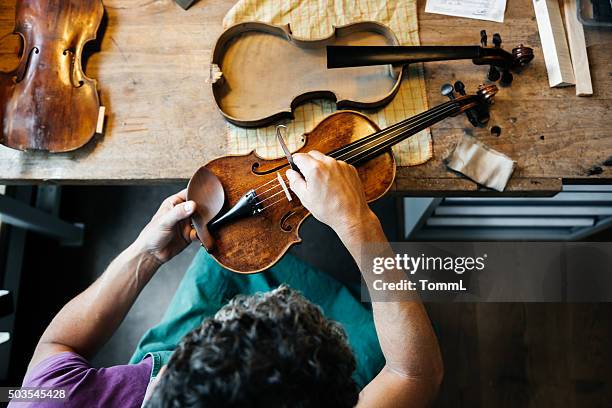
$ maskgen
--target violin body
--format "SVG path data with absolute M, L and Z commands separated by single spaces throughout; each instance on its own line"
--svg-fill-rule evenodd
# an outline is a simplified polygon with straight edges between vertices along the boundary
M 282 192 L 269 201 L 281 201 L 257 215 L 238 219 L 210 232 L 215 243 L 206 249 L 222 266 L 235 272 L 244 273 L 253 273 L 262 271 L 274 265 L 292 245 L 300 242 L 299 227 L 309 213 L 301 204 L 295 194 L 289 202 Z M 196 200 L 198 211 L 206 211 L 204 222 L 211 219 L 210 202 L 219 200 L 214 195 L 202 193 L 206 183 L 201 180 L 202 174 L 210 172 L 219 180 L 225 195 L 225 209 L 230 208 L 238 202 L 247 190 L 251 190 L 277 179 L 277 171 L 284 177 L 289 165 L 286 158 L 267 160 L 252 152 L 245 155 L 229 156 L 213 160 L 201 168 L 192 179 L 188 188 L 188 199 Z M 325 153 L 344 146 L 379 130 L 377 126 L 364 115 L 351 111 L 339 111 L 329 116 L 317 125 L 311 132 L 304 135 L 305 145 L 297 151 L 303 153 L 315 150 Z M 391 188 L 395 175 L 395 158 L 390 150 L 364 163 L 357 167 L 368 202 L 374 201 L 384 195 Z M 203 242 L 206 235 L 203 225 L 194 219 L 197 233 Z M 207 191 L 220 191 L 213 187 Z
M 343 72 L 326 69 L 326 45 L 381 45 L 395 46 L 400 44 L 390 28 L 375 22 L 359 22 L 335 28 L 329 37 L 317 39 L 305 39 L 294 36 L 289 25 L 279 26 L 258 22 L 246 22 L 229 27 L 220 37 L 213 50 L 211 68 L 217 70 L 218 79 L 211 78 L 213 95 L 219 109 L 227 120 L 240 126 L 253 127 L 268 125 L 284 118 L 292 118 L 295 107 L 307 100 L 322 98 L 332 100 L 339 109 L 374 108 L 387 104 L 398 91 L 403 75 L 401 67 L 382 66 L 350 68 Z
M 18 66 L 12 72 L 0 72 L 0 119 L 2 124 L 0 142 L 9 147 L 21 150 L 42 150 L 52 152 L 63 152 L 77 149 L 89 141 L 95 133 L 100 105 L 95 80 L 86 77 L 82 69 L 81 60 L 84 45 L 89 41 L 95 39 L 104 11 L 101 0 L 17 0 L 15 33 L 21 36 L 23 43 L 23 50 Z

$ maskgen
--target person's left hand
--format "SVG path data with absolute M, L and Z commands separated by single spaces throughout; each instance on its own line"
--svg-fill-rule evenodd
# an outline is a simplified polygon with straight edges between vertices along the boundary
M 187 190 L 186 189 L 165 199 L 156 213 L 142 231 L 137 239 L 135 243 L 140 249 L 152 255 L 160 263 L 164 263 L 170 260 L 184 249 L 193 241 L 197 239 L 196 231 L 192 227 L 190 221 L 190 216 L 194 213 L 196 205 L 194 201 L 186 201 Z

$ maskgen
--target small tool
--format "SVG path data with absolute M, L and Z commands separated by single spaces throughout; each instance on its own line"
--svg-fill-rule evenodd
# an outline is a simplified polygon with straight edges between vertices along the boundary
M 297 166 L 294 162 L 292 155 L 285 143 L 283 136 L 281 132 L 281 128 L 287 129 L 287 127 L 283 125 L 278 125 L 276 128 L 276 132 L 277 138 L 280 144 L 282 149 L 285 154 L 291 168 L 292 169 L 297 172 L 303 177 L 303 175 Z

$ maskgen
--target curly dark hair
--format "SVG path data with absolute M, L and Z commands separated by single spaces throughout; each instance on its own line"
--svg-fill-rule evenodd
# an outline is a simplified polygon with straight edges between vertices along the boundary
M 298 292 L 284 285 L 272 291 L 248 296 L 238 296 L 182 339 L 147 404 L 146 408 L 169 407 L 293 407 L 299 408 L 318 407 L 354 407 L 358 399 L 358 388 L 351 376 L 357 365 L 347 342 L 345 332 L 338 323 L 326 319 L 319 307 L 311 303 Z

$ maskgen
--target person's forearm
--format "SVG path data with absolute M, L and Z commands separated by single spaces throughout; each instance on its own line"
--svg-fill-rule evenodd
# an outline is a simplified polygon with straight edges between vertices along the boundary
M 442 362 L 438 344 L 426 312 L 417 294 L 410 301 L 396 302 L 391 301 L 383 302 L 376 302 L 374 293 L 370 292 L 373 302 L 372 304 L 375 324 L 381 347 L 387 363 L 387 367 L 401 375 L 429 379 L 439 381 L 442 374 Z M 371 283 L 373 278 L 371 270 L 367 270 L 373 256 L 394 256 L 380 223 L 374 214 L 370 213 L 364 216 L 362 221 L 348 230 L 337 229 L 338 235 L 357 263 L 366 282 Z
M 95 354 L 114 332 L 130 309 L 141 290 L 151 278 L 160 265 L 158 261 L 135 243 L 122 252 L 109 266 L 102 276 L 95 281 L 92 285 L 62 308 L 45 331 L 40 341 L 36 351 L 49 344 L 63 346 L 67 349 L 72 350 L 87 358 Z M 36 363 L 37 352 L 35 352 L 31 365 Z

